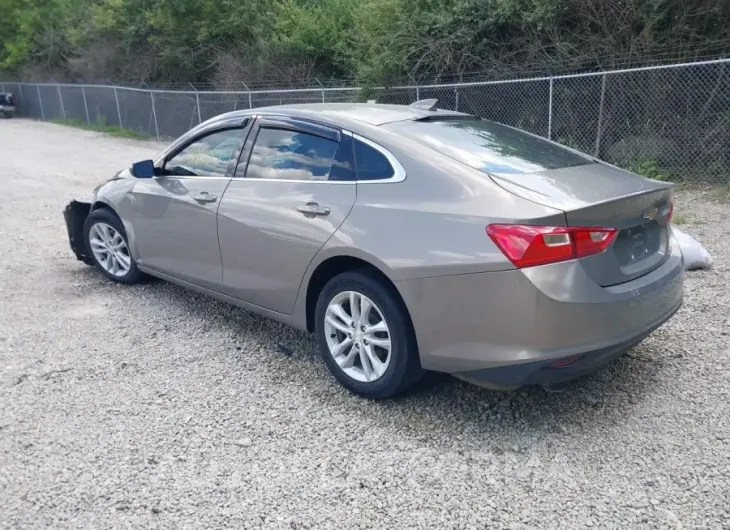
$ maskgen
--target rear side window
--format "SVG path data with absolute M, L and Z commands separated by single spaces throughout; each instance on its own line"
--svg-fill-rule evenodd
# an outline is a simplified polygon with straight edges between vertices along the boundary
M 338 142 L 318 136 L 302 132 L 283 129 L 261 127 L 252 150 L 246 174 L 247 178 L 314 181 L 320 181 L 329 180 L 333 159 L 338 147 Z
M 377 150 L 369 145 L 359 140 L 355 140 L 355 150 L 354 148 L 358 179 L 359 181 L 370 180 L 385 180 L 393 177 L 395 173 L 393 168 L 387 158 Z
M 468 118 L 428 121 L 404 121 L 383 125 L 388 128 L 422 143 L 447 156 L 486 173 L 500 176 L 525 174 L 590 164 L 591 160 L 547 141 L 518 130 L 491 121 Z

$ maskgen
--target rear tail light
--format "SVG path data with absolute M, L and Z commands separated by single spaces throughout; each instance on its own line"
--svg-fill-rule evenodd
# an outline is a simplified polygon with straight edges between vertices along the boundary
M 615 228 L 574 227 L 558 227 L 523 225 L 492 224 L 487 227 L 487 233 L 502 252 L 516 267 L 522 268 L 580 258 L 601 253 L 609 247 L 618 232 Z
M 674 201 L 670 202 L 669 210 L 667 216 L 667 223 L 671 222 L 671 221 L 673 214 L 673 202 Z

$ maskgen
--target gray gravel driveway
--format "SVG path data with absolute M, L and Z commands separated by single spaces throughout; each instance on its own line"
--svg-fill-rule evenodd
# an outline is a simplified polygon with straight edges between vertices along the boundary
M 0 120 L 0 526 L 4 528 L 404 528 L 730 528 L 730 238 L 730 206 L 711 202 L 704 194 L 679 193 L 676 210 L 690 221 L 684 228 L 703 242 L 715 259 L 715 269 L 688 274 L 685 305 L 673 320 L 611 366 L 554 394 L 533 387 L 510 393 L 489 392 L 445 376 L 431 375 L 406 397 L 385 402 L 369 402 L 346 393 L 328 374 L 309 335 L 158 280 L 134 287 L 117 286 L 74 259 L 69 250 L 61 211 L 69 199 L 88 195 L 92 188 L 132 161 L 153 156 L 162 146 L 25 120 Z

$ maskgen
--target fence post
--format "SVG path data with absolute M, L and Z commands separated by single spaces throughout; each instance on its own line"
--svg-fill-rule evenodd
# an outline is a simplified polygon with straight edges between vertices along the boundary
M 39 85 L 36 85 L 39 102 L 41 113 L 42 120 L 45 120 L 45 115 L 42 101 L 42 97 L 40 92 Z
M 193 89 L 195 91 L 197 108 L 197 113 L 199 121 L 199 124 L 202 123 L 201 112 L 200 105 L 199 94 L 196 88 L 190 83 L 188 83 Z
M 83 85 L 81 87 L 82 91 L 82 95 L 84 103 L 86 119 L 87 119 L 87 124 L 90 125 L 90 118 L 89 114 L 87 101 L 85 93 L 85 89 Z
M 459 95 L 458 88 L 456 87 L 454 88 L 455 96 L 455 108 L 454 110 L 458 112 L 459 99 Z
M 241 82 L 243 86 L 244 86 L 248 93 L 249 110 L 250 109 L 252 109 L 252 101 L 251 92 L 248 86 L 243 82 Z
M 18 85 L 21 97 L 21 100 L 23 104 L 23 108 L 24 106 L 25 107 L 25 103 L 26 101 L 23 92 L 22 88 L 23 84 L 19 83 Z M 23 112 L 27 117 L 27 110 L 24 108 L 23 109 L 22 108 Z
M 551 77 L 549 81 L 549 104 L 548 127 L 548 139 L 552 141 L 552 129 L 553 107 L 553 77 Z
M 120 127 L 123 127 L 121 115 L 119 102 L 118 97 L 117 88 L 115 85 L 114 90 L 114 92 L 117 110 L 118 114 L 119 124 Z
M 315 79 L 321 88 L 322 102 L 323 103 L 325 103 L 325 93 L 324 88 L 320 81 L 315 76 Z
M 65 119 L 67 118 L 61 92 L 60 87 L 60 85 L 57 85 L 57 89 L 58 91 L 61 109 L 64 120 Z
M 159 132 L 157 119 L 155 105 L 154 93 L 150 90 L 151 100 L 152 110 L 157 140 L 159 141 L 160 137 L 159 136 Z
M 417 83 L 415 79 L 409 74 L 408 77 L 408 84 L 409 86 L 407 90 L 408 95 L 410 98 L 410 87 L 415 87 L 416 96 L 415 101 L 419 101 L 420 99 L 420 87 Z
M 595 146 L 594 155 L 595 157 L 599 157 L 600 150 L 600 146 L 602 130 L 602 123 L 603 119 L 605 96 L 606 80 L 606 76 L 605 72 L 602 76 L 602 80 L 600 102 L 597 124 L 597 130 Z

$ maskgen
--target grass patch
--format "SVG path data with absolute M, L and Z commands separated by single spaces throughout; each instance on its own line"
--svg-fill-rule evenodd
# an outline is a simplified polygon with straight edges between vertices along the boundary
M 69 119 L 57 119 L 52 122 L 60 125 L 69 126 L 92 131 L 105 133 L 117 137 L 137 139 L 143 140 L 152 138 L 150 136 L 135 130 L 107 124 L 103 122 L 96 122 L 89 124 L 79 120 Z
M 689 221 L 688 217 L 685 216 L 681 214 L 675 213 L 673 215 L 671 220 L 672 224 L 683 225 L 688 223 Z
M 712 193 L 714 197 L 718 200 L 722 202 L 730 202 L 730 183 L 724 185 L 713 188 Z

